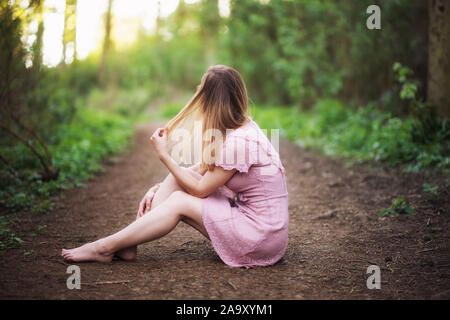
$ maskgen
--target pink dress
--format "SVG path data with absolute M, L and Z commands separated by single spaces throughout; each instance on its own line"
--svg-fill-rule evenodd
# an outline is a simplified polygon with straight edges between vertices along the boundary
M 203 222 L 215 250 L 223 262 L 230 266 L 243 267 L 265 266 L 273 264 L 280 260 L 283 256 L 287 247 L 289 215 L 288 210 L 288 197 L 285 176 L 285 170 L 280 160 L 278 153 L 263 132 L 252 119 L 250 122 L 226 135 L 221 154 L 216 157 L 215 164 L 227 170 L 238 169 L 228 182 L 203 200 Z

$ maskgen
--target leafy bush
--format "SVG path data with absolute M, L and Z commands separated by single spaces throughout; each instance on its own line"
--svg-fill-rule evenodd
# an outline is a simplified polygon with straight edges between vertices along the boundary
M 406 164 L 405 170 L 409 171 L 435 167 L 446 172 L 450 167 L 450 159 L 448 155 L 450 144 L 448 140 L 441 140 L 437 139 L 431 143 L 419 143 L 414 139 L 416 119 L 410 117 L 401 119 L 379 110 L 372 104 L 356 109 L 345 107 L 339 102 L 335 100 L 326 99 L 318 102 L 311 111 L 303 111 L 297 108 L 269 107 L 254 107 L 252 111 L 255 120 L 264 128 L 280 128 L 283 135 L 303 146 L 319 149 L 328 155 L 334 155 L 351 158 L 359 162 L 370 160 L 380 161 L 392 165 Z
M 93 172 L 98 171 L 100 167 L 99 160 L 109 154 L 114 153 L 122 149 L 127 143 L 131 133 L 131 125 L 130 121 L 119 115 L 96 109 L 88 108 L 79 110 L 73 122 L 68 126 L 61 127 L 58 134 L 60 138 L 60 142 L 51 148 L 54 155 L 56 166 L 61 169 L 60 181 L 73 181 L 77 182 L 89 178 Z
M 128 142 L 132 131 L 131 119 L 127 119 L 117 114 L 86 107 L 78 110 L 77 114 L 70 124 L 62 124 L 54 130 L 59 139 L 49 147 L 54 157 L 55 165 L 61 170 L 58 180 L 46 182 L 41 181 L 38 174 L 33 172 L 38 166 L 30 153 L 20 147 L 9 149 L 8 158 L 17 159 L 17 164 L 22 164 L 22 171 L 25 176 L 21 179 L 1 179 L 0 204 L 14 211 L 32 208 L 34 212 L 42 212 L 51 209 L 51 202 L 47 199 L 56 192 L 71 185 L 78 185 L 84 180 L 91 177 L 92 173 L 100 170 L 100 160 L 105 156 L 123 149 Z M 5 168 L 1 168 L 2 175 L 8 176 Z
M 401 89 L 399 94 L 401 99 L 407 101 L 409 104 L 409 111 L 414 119 L 412 126 L 412 137 L 416 142 L 424 144 L 431 144 L 436 141 L 441 142 L 450 141 L 450 129 L 447 119 L 438 119 L 436 112 L 435 107 L 420 97 L 418 93 L 420 86 L 420 82 L 416 79 L 414 79 L 414 73 L 410 68 L 403 66 L 400 62 L 395 62 L 393 68 L 396 80 L 401 84 Z

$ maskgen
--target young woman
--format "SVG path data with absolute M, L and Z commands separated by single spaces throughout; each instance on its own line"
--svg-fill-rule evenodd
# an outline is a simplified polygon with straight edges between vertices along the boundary
M 248 99 L 245 85 L 240 75 L 235 69 L 221 65 L 210 67 L 203 77 L 194 97 L 165 128 L 157 129 L 150 139 L 159 158 L 168 169 L 170 173 L 163 182 L 152 187 L 141 201 L 136 220 L 124 229 L 112 235 L 71 250 L 62 249 L 62 255 L 66 260 L 110 262 L 114 256 L 130 261 L 136 257 L 137 245 L 157 239 L 169 233 L 181 221 L 190 225 L 211 241 L 215 250 L 223 262 L 231 266 L 247 267 L 272 265 L 281 259 L 285 252 L 288 239 L 288 197 L 285 178 L 285 171 L 277 152 L 260 128 L 247 114 Z M 177 130 L 190 128 L 193 119 L 201 121 L 201 160 L 198 165 L 188 168 L 179 166 L 169 153 L 168 140 Z

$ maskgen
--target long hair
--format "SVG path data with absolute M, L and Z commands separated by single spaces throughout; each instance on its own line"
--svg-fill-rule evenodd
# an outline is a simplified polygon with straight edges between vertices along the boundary
M 214 162 L 215 152 L 213 146 L 215 142 L 215 137 L 212 130 L 219 130 L 224 138 L 227 130 L 228 129 L 235 129 L 243 125 L 248 119 L 247 112 L 248 102 L 247 91 L 243 80 L 239 72 L 230 67 L 222 65 L 216 65 L 208 68 L 207 72 L 203 76 L 195 94 L 188 103 L 174 118 L 170 120 L 166 126 L 168 130 L 168 137 L 177 128 L 188 129 L 191 133 L 193 129 L 193 121 L 200 120 L 202 124 L 201 151 L 201 168 L 210 170 L 214 170 Z

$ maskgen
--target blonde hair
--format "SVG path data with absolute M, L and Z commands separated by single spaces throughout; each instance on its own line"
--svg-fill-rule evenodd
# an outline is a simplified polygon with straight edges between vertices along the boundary
M 248 119 L 247 112 L 248 102 L 247 91 L 243 80 L 239 72 L 230 67 L 222 65 L 216 65 L 208 68 L 207 72 L 203 76 L 195 94 L 188 103 L 174 118 L 170 120 L 166 126 L 168 130 L 168 138 L 175 129 L 182 128 L 193 132 L 193 124 L 196 119 L 202 121 L 202 144 L 201 169 L 214 170 L 214 159 L 216 155 L 213 148 L 215 137 L 211 132 L 215 129 L 220 131 L 225 138 L 226 129 L 235 129 L 243 125 Z

